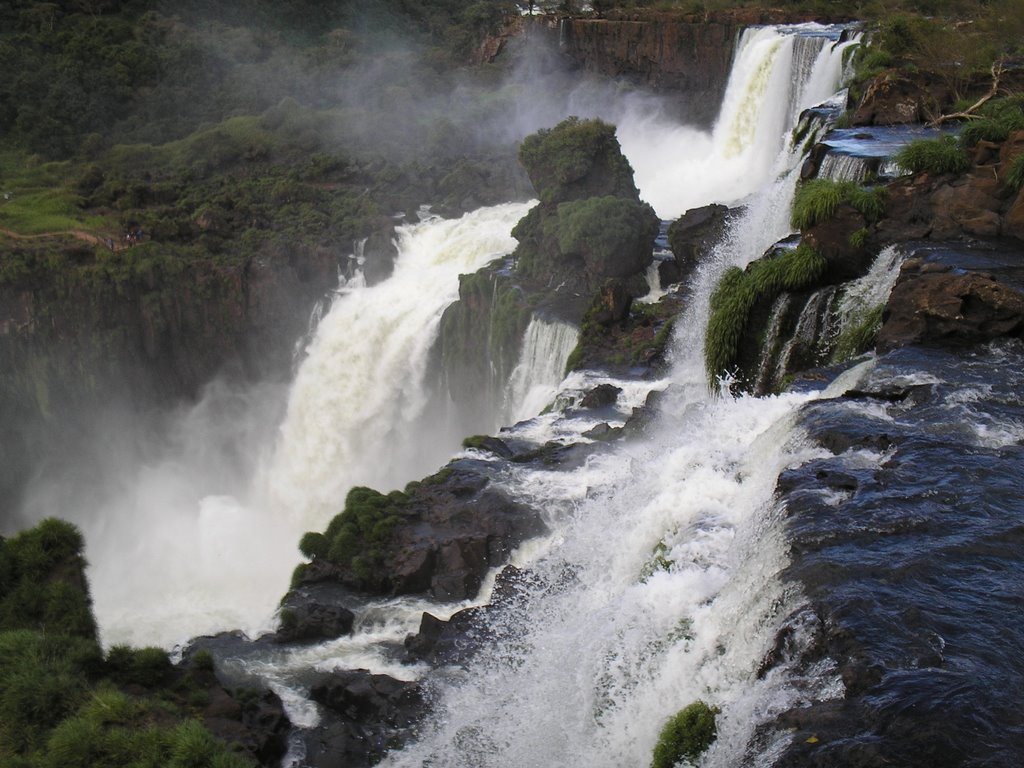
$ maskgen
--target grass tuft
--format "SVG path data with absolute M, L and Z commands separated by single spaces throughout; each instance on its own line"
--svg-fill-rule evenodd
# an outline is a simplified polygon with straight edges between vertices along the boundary
M 970 167 L 970 159 L 964 150 L 953 136 L 944 136 L 937 139 L 925 139 L 912 142 L 900 150 L 893 158 L 901 167 L 913 173 L 920 173 L 924 172 L 932 174 L 962 173 Z

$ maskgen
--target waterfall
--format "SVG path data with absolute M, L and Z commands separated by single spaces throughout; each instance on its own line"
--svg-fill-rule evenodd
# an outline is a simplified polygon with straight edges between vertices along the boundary
M 871 165 L 866 158 L 830 152 L 822 160 L 817 173 L 817 178 L 829 179 L 835 181 L 854 181 L 860 183 L 869 177 L 872 171 Z
M 555 320 L 549 320 L 534 316 L 527 327 L 517 365 L 513 371 L 506 389 L 504 415 L 505 423 L 514 423 L 537 414 L 552 402 L 564 377 L 567 359 L 577 343 L 578 329 L 573 325 Z
M 561 472 L 521 465 L 509 470 L 508 490 L 543 510 L 553 532 L 546 541 L 522 548 L 514 562 L 532 572 L 531 586 L 498 612 L 490 625 L 497 639 L 482 650 L 465 672 L 430 679 L 435 710 L 417 742 L 385 758 L 384 765 L 400 768 L 428 765 L 517 766 L 646 766 L 664 721 L 697 698 L 719 707 L 718 739 L 703 764 L 716 766 L 747 764 L 746 750 L 756 725 L 819 690 L 796 686 L 781 666 L 760 680 L 756 672 L 784 616 L 802 603 L 799 595 L 784 589 L 779 574 L 787 562 L 780 511 L 771 500 L 779 470 L 810 455 L 792 426 L 794 412 L 815 394 L 791 394 L 770 398 L 710 396 L 705 383 L 702 346 L 709 292 L 727 266 L 743 266 L 788 231 L 788 208 L 796 178 L 796 153 L 782 152 L 784 133 L 797 117 L 772 114 L 826 67 L 836 73 L 829 86 L 835 90 L 842 57 L 836 46 L 790 77 L 789 66 L 808 57 L 794 54 L 793 36 L 771 27 L 746 33 L 715 135 L 720 151 L 735 150 L 734 161 L 749 166 L 767 159 L 758 194 L 749 200 L 742 219 L 696 274 L 692 300 L 677 325 L 671 379 L 654 426 L 641 438 L 594 456 L 581 468 Z M 718 177 L 704 175 L 700 159 L 687 171 L 674 175 L 675 193 L 707 203 L 716 198 Z M 770 148 L 758 146 L 756 125 L 772 123 Z M 579 417 L 569 413 L 552 430 L 584 429 Z M 642 196 L 654 199 L 638 172 Z
M 718 118 L 711 132 L 674 124 L 657 115 L 630 112 L 618 121 L 618 134 L 624 153 L 634 167 L 636 181 L 643 198 L 651 204 L 663 219 L 674 218 L 689 209 L 712 202 L 731 204 L 742 200 L 770 181 L 776 171 L 780 152 L 785 150 L 789 131 L 802 110 L 825 100 L 835 92 L 842 69 L 842 50 L 853 43 L 833 43 L 839 33 L 834 29 L 812 24 L 786 28 L 774 27 L 748 28 L 742 33 Z
M 268 487 L 274 501 L 305 527 L 321 526 L 337 512 L 347 490 L 355 484 L 390 489 L 433 471 L 456 450 L 463 435 L 436 420 L 425 378 L 442 311 L 457 298 L 458 274 L 472 272 L 515 247 L 510 230 L 529 208 L 529 204 L 509 204 L 472 212 L 457 220 L 434 219 L 397 228 L 399 254 L 392 277 L 377 285 L 355 291 L 338 299 L 323 320 L 293 383 L 275 457 L 269 472 Z

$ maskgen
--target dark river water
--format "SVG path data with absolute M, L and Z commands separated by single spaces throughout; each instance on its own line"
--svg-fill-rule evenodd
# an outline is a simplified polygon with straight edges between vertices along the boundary
M 786 576 L 801 586 L 812 602 L 816 630 L 810 644 L 795 651 L 806 666 L 826 658 L 835 660 L 846 690 L 845 697 L 788 712 L 776 725 L 796 732 L 792 744 L 777 764 L 787 766 L 1024 766 L 1024 445 L 1024 345 L 1016 341 L 963 351 L 908 348 L 888 353 L 846 397 L 811 403 L 801 413 L 802 426 L 828 453 L 780 477 L 780 489 L 787 505 L 792 558 Z M 783 638 L 775 653 L 785 653 Z

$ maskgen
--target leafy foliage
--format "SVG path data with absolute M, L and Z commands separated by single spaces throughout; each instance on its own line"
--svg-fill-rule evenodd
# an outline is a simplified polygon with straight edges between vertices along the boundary
M 866 312 L 861 319 L 845 328 L 837 340 L 831 356 L 834 362 L 841 362 L 857 356 L 871 349 L 882 323 L 882 318 L 884 307 L 880 305 Z
M 884 211 L 886 193 L 884 187 L 866 188 L 852 181 L 842 181 L 838 182 L 826 179 L 815 179 L 798 186 L 792 209 L 791 222 L 795 228 L 806 229 L 830 219 L 841 204 L 850 204 L 869 221 L 875 221 Z
M 927 172 L 933 174 L 962 173 L 970 167 L 970 159 L 953 136 L 944 136 L 937 139 L 925 139 L 912 142 L 901 149 L 893 158 L 900 166 L 913 173 Z
M 85 561 L 82 555 L 84 544 L 80 531 L 70 523 L 50 518 L 8 540 L 0 540 L 0 626 L 9 629 L 36 629 L 58 635 L 68 635 L 95 640 L 96 629 L 84 576 Z
M 959 139 L 962 146 L 968 148 L 973 147 L 981 140 L 996 142 L 1004 142 L 1012 131 L 1024 129 L 1024 97 L 1017 96 L 1013 97 L 991 100 L 980 109 L 981 119 L 968 121 L 960 133 Z
M 696 701 L 679 712 L 668 721 L 663 728 L 654 750 L 651 768 L 671 768 L 684 760 L 696 760 L 711 744 L 717 736 L 716 717 L 718 710 L 701 701 Z
M 605 196 L 561 203 L 557 210 L 557 242 L 563 255 L 577 254 L 582 256 L 590 270 L 603 277 L 624 277 L 636 271 L 636 264 L 649 254 L 659 228 L 659 219 L 649 204 L 621 197 Z
M 344 510 L 333 518 L 322 535 L 311 532 L 304 535 L 302 540 L 310 552 L 337 565 L 351 568 L 357 577 L 366 581 L 372 577 L 374 568 L 383 557 L 382 548 L 387 542 L 394 527 L 401 519 L 408 502 L 408 496 L 400 491 L 394 491 L 386 495 L 368 487 L 353 487 L 346 497 Z
M 735 267 L 726 270 L 711 297 L 709 320 L 705 343 L 705 366 L 711 387 L 715 387 L 719 378 L 728 373 L 735 361 L 750 313 L 756 303 L 773 301 L 781 292 L 801 290 L 814 284 L 826 270 L 826 260 L 811 246 L 801 245 L 795 249 L 773 258 L 765 258 L 755 261 L 745 271 Z
M 1024 188 L 1024 153 L 1013 159 L 1010 163 L 1006 172 L 1005 179 L 1005 183 L 1008 188 L 1014 191 L 1019 191 Z
M 638 193 L 633 182 L 632 170 L 619 147 L 613 126 L 596 119 L 582 120 L 576 117 L 570 117 L 551 129 L 543 129 L 525 138 L 519 150 L 519 158 L 542 202 L 559 202 L 576 198 L 611 195 L 626 197 L 636 197 Z M 602 187 L 588 187 L 585 183 L 589 176 L 601 179 Z M 596 162 L 607 165 L 602 174 L 592 174 Z
M 172 668 L 167 653 L 159 648 L 134 649 L 115 645 L 104 660 L 95 636 L 95 626 L 83 572 L 82 537 L 75 525 L 49 518 L 7 540 L 0 541 L 0 765 L 33 768 L 116 768 L 129 765 L 139 768 L 216 768 L 241 768 L 252 763 L 213 737 L 200 722 L 188 719 L 182 703 L 174 698 L 187 694 L 189 682 L 183 677 L 171 685 Z M 150 696 L 139 696 L 138 685 L 151 689 Z M 130 697 L 117 686 L 135 687 Z M 53 594 L 63 596 L 55 607 Z

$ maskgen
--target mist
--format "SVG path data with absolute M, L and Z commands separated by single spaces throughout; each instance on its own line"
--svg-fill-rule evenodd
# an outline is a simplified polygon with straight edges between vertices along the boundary
M 292 384 L 215 379 L 193 400 L 172 407 L 117 404 L 78 417 L 80 438 L 60 452 L 60 461 L 41 461 L 14 516 L 19 527 L 53 515 L 78 523 L 85 535 L 93 595 L 104 644 L 173 645 L 194 636 L 237 627 L 252 635 L 272 628 L 276 606 L 300 557 L 296 545 L 303 531 L 321 528 L 342 508 L 346 492 L 357 483 L 386 491 L 436 470 L 457 450 L 463 435 L 497 429 L 503 404 L 480 423 L 466 424 L 457 407 L 431 389 L 429 358 L 440 310 L 456 298 L 459 272 L 471 272 L 515 247 L 508 233 L 528 207 L 521 205 L 482 215 L 497 217 L 498 239 L 462 240 L 457 227 L 407 225 L 405 253 L 420 247 L 418 238 L 451 237 L 451 244 L 434 244 L 439 270 L 429 278 L 398 265 L 394 279 L 334 299 Z M 240 99 L 262 104 L 283 94 L 291 101 L 275 108 L 319 110 L 314 145 L 356 156 L 379 154 L 396 163 L 456 163 L 468 156 L 514 165 L 517 145 L 525 136 L 574 115 L 614 122 L 642 195 L 666 219 L 707 198 L 686 199 L 683 173 L 707 173 L 700 160 L 713 154 L 714 132 L 686 125 L 686 106 L 679 97 L 657 95 L 581 72 L 559 53 L 554 31 L 535 24 L 505 54 L 504 63 L 476 70 L 438 71 L 422 44 L 395 35 L 377 43 L 374 57 L 345 56 L 346 68 L 314 67 L 283 49 L 264 59 L 235 29 L 215 28 L 205 34 L 209 46 L 228 41 L 247 63 L 232 70 L 225 81 L 241 86 Z M 714 198 L 725 203 L 740 199 L 759 179 L 741 179 L 724 175 Z M 405 317 L 430 299 L 429 313 Z M 507 199 L 529 197 L 511 186 Z M 460 226 L 476 227 L 471 213 Z M 339 258 L 352 244 L 338 243 Z

